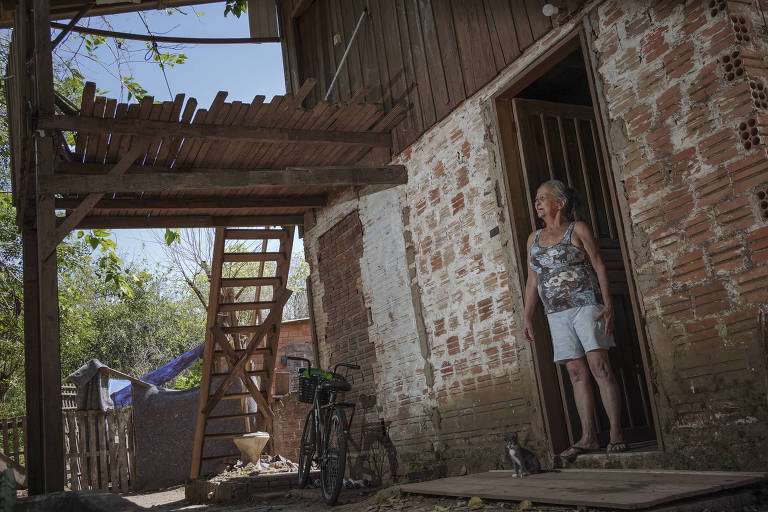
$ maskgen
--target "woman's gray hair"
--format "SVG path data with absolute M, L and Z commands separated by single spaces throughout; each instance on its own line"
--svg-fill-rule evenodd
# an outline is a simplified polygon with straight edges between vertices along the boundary
M 543 182 L 541 186 L 546 185 L 552 189 L 555 200 L 565 200 L 566 202 L 563 212 L 565 218 L 569 221 L 573 221 L 580 220 L 579 208 L 581 203 L 580 199 L 574 189 L 567 187 L 561 180 L 554 179 Z

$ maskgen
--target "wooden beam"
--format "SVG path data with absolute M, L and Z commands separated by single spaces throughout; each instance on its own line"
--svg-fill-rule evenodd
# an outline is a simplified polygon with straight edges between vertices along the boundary
M 231 189 L 280 187 L 335 186 L 389 185 L 403 184 L 407 182 L 407 172 L 404 166 L 394 165 L 381 167 L 330 167 L 270 169 L 247 171 L 232 169 L 220 169 L 216 172 L 161 172 L 143 175 L 95 176 L 56 175 L 42 180 L 40 184 L 40 192 L 50 194 L 129 193 L 175 192 L 209 190 L 221 191 Z
M 42 475 L 45 479 L 42 489 L 37 482 L 35 491 L 48 493 L 64 490 L 65 469 L 61 388 L 61 366 L 59 334 L 58 288 L 56 251 L 45 255 L 38 250 L 38 276 L 39 326 L 40 360 L 32 363 L 37 374 L 32 389 L 27 388 L 27 400 L 38 401 L 43 414 L 29 419 L 42 424 L 42 445 L 37 447 L 32 439 L 26 449 L 43 451 Z M 54 111 L 54 92 L 50 30 L 50 0 L 34 0 L 32 4 L 33 10 L 33 30 L 34 80 L 33 109 L 44 115 L 52 115 Z M 55 143 L 51 133 L 35 133 L 35 180 L 38 186 L 36 192 L 37 248 L 44 247 L 55 236 L 56 222 L 53 196 L 40 193 L 39 184 L 42 179 L 54 176 Z M 30 479 L 30 492 L 33 485 Z
M 315 0 L 298 0 L 295 4 L 293 9 L 290 14 L 290 18 L 297 18 L 301 16 L 312 4 Z
M 384 132 L 356 132 L 325 130 L 294 129 L 273 127 L 256 127 L 201 124 L 185 124 L 176 122 L 142 119 L 124 119 L 58 115 L 48 115 L 38 117 L 38 128 L 48 130 L 76 131 L 83 133 L 107 133 L 125 135 L 155 137 L 180 137 L 205 139 L 209 141 L 220 140 L 231 142 L 235 141 L 261 143 L 340 144 L 358 146 L 380 146 L 389 147 L 391 143 L 391 134 Z
M 247 227 L 267 225 L 300 225 L 304 219 L 303 215 L 257 215 L 225 216 L 205 215 L 173 216 L 87 216 L 78 224 L 77 229 L 138 229 L 161 228 L 228 227 Z
M 82 220 L 86 217 L 93 207 L 103 197 L 103 193 L 91 193 L 78 205 L 76 209 L 69 214 L 56 228 L 54 236 L 46 242 L 46 246 L 41 249 L 43 256 L 47 257 L 68 234 L 77 227 Z M 147 142 L 139 139 L 134 141 L 134 143 L 130 150 L 122 157 L 120 161 L 111 168 L 107 175 L 111 177 L 123 174 L 135 161 L 139 156 L 147 151 Z
M 189 5 L 212 3 L 220 0 L 162 0 L 150 1 L 144 0 L 139 3 L 127 2 L 95 5 L 90 12 L 90 16 L 98 16 L 128 12 L 171 8 Z M 70 20 L 79 10 L 86 1 L 67 0 L 52 0 L 50 19 Z M 14 0 L 0 0 L 0 28 L 10 28 L 13 14 L 18 7 L 18 2 Z
M 61 23 L 51 22 L 51 27 L 56 28 L 67 29 L 79 33 L 90 34 L 122 39 L 144 41 L 156 43 L 185 44 L 241 44 L 278 43 L 281 41 L 279 37 L 259 37 L 237 38 L 212 38 L 162 36 L 143 34 L 129 33 L 85 27 L 77 26 L 73 23 L 66 25 Z
M 207 320 L 203 353 L 203 366 L 201 376 L 196 423 L 193 445 L 192 461 L 190 469 L 190 479 L 199 478 L 204 444 L 204 431 L 208 414 L 205 410 L 209 398 L 211 385 L 211 374 L 213 370 L 213 353 L 216 343 L 215 335 L 213 329 L 216 324 L 216 308 L 208 307 Z M 213 250 L 211 279 L 209 293 L 209 305 L 218 303 L 220 294 L 221 264 L 225 246 L 224 228 L 217 228 Z
M 192 212 L 196 210 L 238 209 L 291 208 L 313 208 L 326 206 L 328 202 L 328 195 L 309 195 L 305 196 L 291 195 L 289 196 L 261 196 L 248 198 L 212 196 L 200 197 L 166 198 L 138 198 L 134 199 L 120 198 L 115 199 L 103 198 L 94 205 L 93 209 L 168 210 L 182 209 Z M 78 207 L 84 200 L 77 198 L 57 199 L 55 203 L 57 210 L 70 210 Z
M 51 45 L 52 49 L 56 47 L 72 30 L 75 26 L 78 21 L 89 11 L 93 4 L 86 3 L 69 22 L 69 23 L 60 27 L 62 30 L 52 42 Z M 52 25 L 61 25 L 52 23 Z

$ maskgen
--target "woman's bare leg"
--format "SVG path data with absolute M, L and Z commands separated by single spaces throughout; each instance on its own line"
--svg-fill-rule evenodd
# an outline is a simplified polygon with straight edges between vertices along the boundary
M 587 352 L 587 358 L 590 370 L 598 385 L 603 405 L 609 419 L 610 425 L 610 442 L 615 445 L 624 442 L 623 432 L 621 424 L 621 394 L 611 366 L 607 350 L 603 349 L 598 349 Z M 623 451 L 623 448 L 614 450 L 615 451 Z
M 595 404 L 589 370 L 586 359 L 582 358 L 569 360 L 565 363 L 574 392 L 574 397 L 581 424 L 582 435 L 580 439 L 573 445 L 585 449 L 595 449 L 599 448 L 599 442 L 596 433 L 596 428 L 594 420 L 594 412 Z M 567 457 L 570 450 L 566 450 L 560 456 Z

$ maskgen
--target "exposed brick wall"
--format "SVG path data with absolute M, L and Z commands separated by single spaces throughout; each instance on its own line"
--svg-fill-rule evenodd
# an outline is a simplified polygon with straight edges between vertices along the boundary
M 372 364 L 376 407 L 362 408 L 368 426 L 383 421 L 396 454 L 397 474 L 405 478 L 426 478 L 467 471 L 479 471 L 508 466 L 501 437 L 512 431 L 520 431 L 525 442 L 545 458 L 546 444 L 530 348 L 520 337 L 522 302 L 516 267 L 507 264 L 509 239 L 495 234 L 497 227 L 510 231 L 503 197 L 498 193 L 500 174 L 489 174 L 490 159 L 498 158 L 487 151 L 488 128 L 484 113 L 492 95 L 571 27 L 567 24 L 534 45 L 526 55 L 503 72 L 493 84 L 465 102 L 394 160 L 408 168 L 409 184 L 365 195 L 349 191 L 335 197 L 332 206 L 316 212 L 315 225 L 305 227 L 305 252 L 310 266 L 321 358 L 327 365 L 329 352 L 338 349 L 326 344 L 325 317 L 332 311 L 322 269 L 327 257 L 319 239 L 350 213 L 357 212 L 363 227 L 360 290 L 373 322 L 366 328 L 376 354 Z
M 633 2 L 603 2 L 591 18 L 597 35 L 594 45 L 610 120 L 627 134 L 627 138 L 612 136 L 619 190 L 623 190 L 632 252 L 653 360 L 662 427 L 668 451 L 684 456 L 681 463 L 698 467 L 766 468 L 766 398 L 765 361 L 757 327 L 758 309 L 768 300 L 768 268 L 765 256 L 768 232 L 755 195 L 768 184 L 768 160 L 762 126 L 767 104 L 764 100 L 768 76 L 768 65 L 761 57 L 768 48 L 757 7 L 735 2 Z
M 305 418 L 310 406 L 298 401 L 298 393 L 291 393 L 275 400 L 272 405 L 272 409 L 275 414 L 275 418 L 272 425 L 273 429 L 272 450 L 273 454 L 278 454 L 298 463 L 300 442 Z
M 294 391 L 278 398 L 272 404 L 272 408 L 275 413 L 275 419 L 272 424 L 272 438 L 267 450 L 272 454 L 279 454 L 294 461 L 298 461 L 298 449 L 308 406 L 298 402 L 298 393 Z M 278 357 L 275 378 L 273 382 L 273 394 L 278 392 L 277 385 L 280 378 L 296 379 L 295 375 L 289 375 L 289 370 L 293 365 L 286 366 L 281 359 L 284 355 L 303 357 L 312 360 L 313 356 L 310 318 L 282 322 L 278 344 Z
M 368 462 L 372 449 L 376 449 L 381 438 L 380 417 L 375 407 L 377 392 L 377 378 L 374 374 L 380 372 L 380 362 L 377 358 L 375 346 L 369 335 L 369 323 L 373 314 L 367 306 L 363 291 L 361 260 L 364 252 L 363 227 L 357 210 L 348 214 L 322 234 L 318 240 L 319 257 L 317 263 L 319 283 L 323 292 L 322 302 L 324 314 L 316 322 L 322 325 L 319 336 L 320 351 L 324 367 L 331 370 L 338 362 L 351 362 L 360 365 L 360 370 L 338 370 L 347 375 L 353 389 L 340 399 L 357 404 L 356 413 L 350 426 L 349 443 L 349 472 L 355 478 L 365 478 L 377 482 L 390 476 L 380 474 L 385 468 L 371 466 Z M 387 456 L 396 457 L 393 448 Z M 399 390 L 390 388 L 389 393 Z
M 582 20 L 594 42 L 590 58 L 597 60 L 599 97 L 607 122 L 608 146 L 651 358 L 651 375 L 665 450 L 658 462 L 671 467 L 768 468 L 765 428 L 766 377 L 757 324 L 757 311 L 768 299 L 768 231 L 756 193 L 767 188 L 768 165 L 763 141 L 745 148 L 741 124 L 761 117 L 749 81 L 768 79 L 753 63 L 730 81 L 722 57 L 737 51 L 766 55 L 763 38 L 757 35 L 757 12 L 742 13 L 751 41 L 737 41 L 731 14 L 748 6 L 732 2 L 712 10 L 707 2 L 602 2 Z M 501 435 L 513 430 L 522 431 L 527 445 L 543 455 L 546 442 L 530 348 L 521 338 L 522 302 L 517 258 L 507 207 L 492 108 L 493 96 L 508 86 L 521 71 L 581 21 L 578 14 L 545 36 L 490 83 L 393 160 L 407 167 L 409 184 L 376 193 L 344 192 L 316 216 L 316 224 L 306 230 L 305 248 L 311 268 L 321 356 L 325 363 L 347 345 L 328 341 L 326 329 L 337 293 L 322 271 L 329 249 L 319 239 L 351 214 L 362 224 L 362 249 L 355 286 L 363 306 L 371 309 L 367 340 L 372 344 L 376 407 L 366 415 L 367 421 L 384 420 L 397 452 L 399 475 L 413 477 L 489 469 L 507 464 L 501 452 Z

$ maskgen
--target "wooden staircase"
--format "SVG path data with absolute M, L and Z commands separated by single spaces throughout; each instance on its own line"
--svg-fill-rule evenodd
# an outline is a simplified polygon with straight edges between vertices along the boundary
M 211 280 L 198 414 L 196 423 L 190 479 L 198 478 L 204 461 L 219 459 L 232 459 L 231 455 L 224 457 L 204 456 L 205 440 L 235 438 L 251 431 L 253 418 L 259 430 L 271 433 L 273 413 L 270 407 L 273 371 L 275 367 L 283 307 L 292 293 L 287 286 L 295 227 L 287 227 L 276 229 L 268 227 L 242 229 L 216 228 L 211 273 Z M 211 422 L 243 419 L 243 429 L 239 431 L 210 433 L 206 430 Z M 234 414 L 217 412 L 217 405 L 227 400 L 240 400 L 240 412 Z M 253 398 L 257 405 L 257 412 L 249 412 L 246 406 L 247 398 Z M 248 245 L 260 242 L 258 251 Z M 269 251 L 276 244 L 279 250 Z

